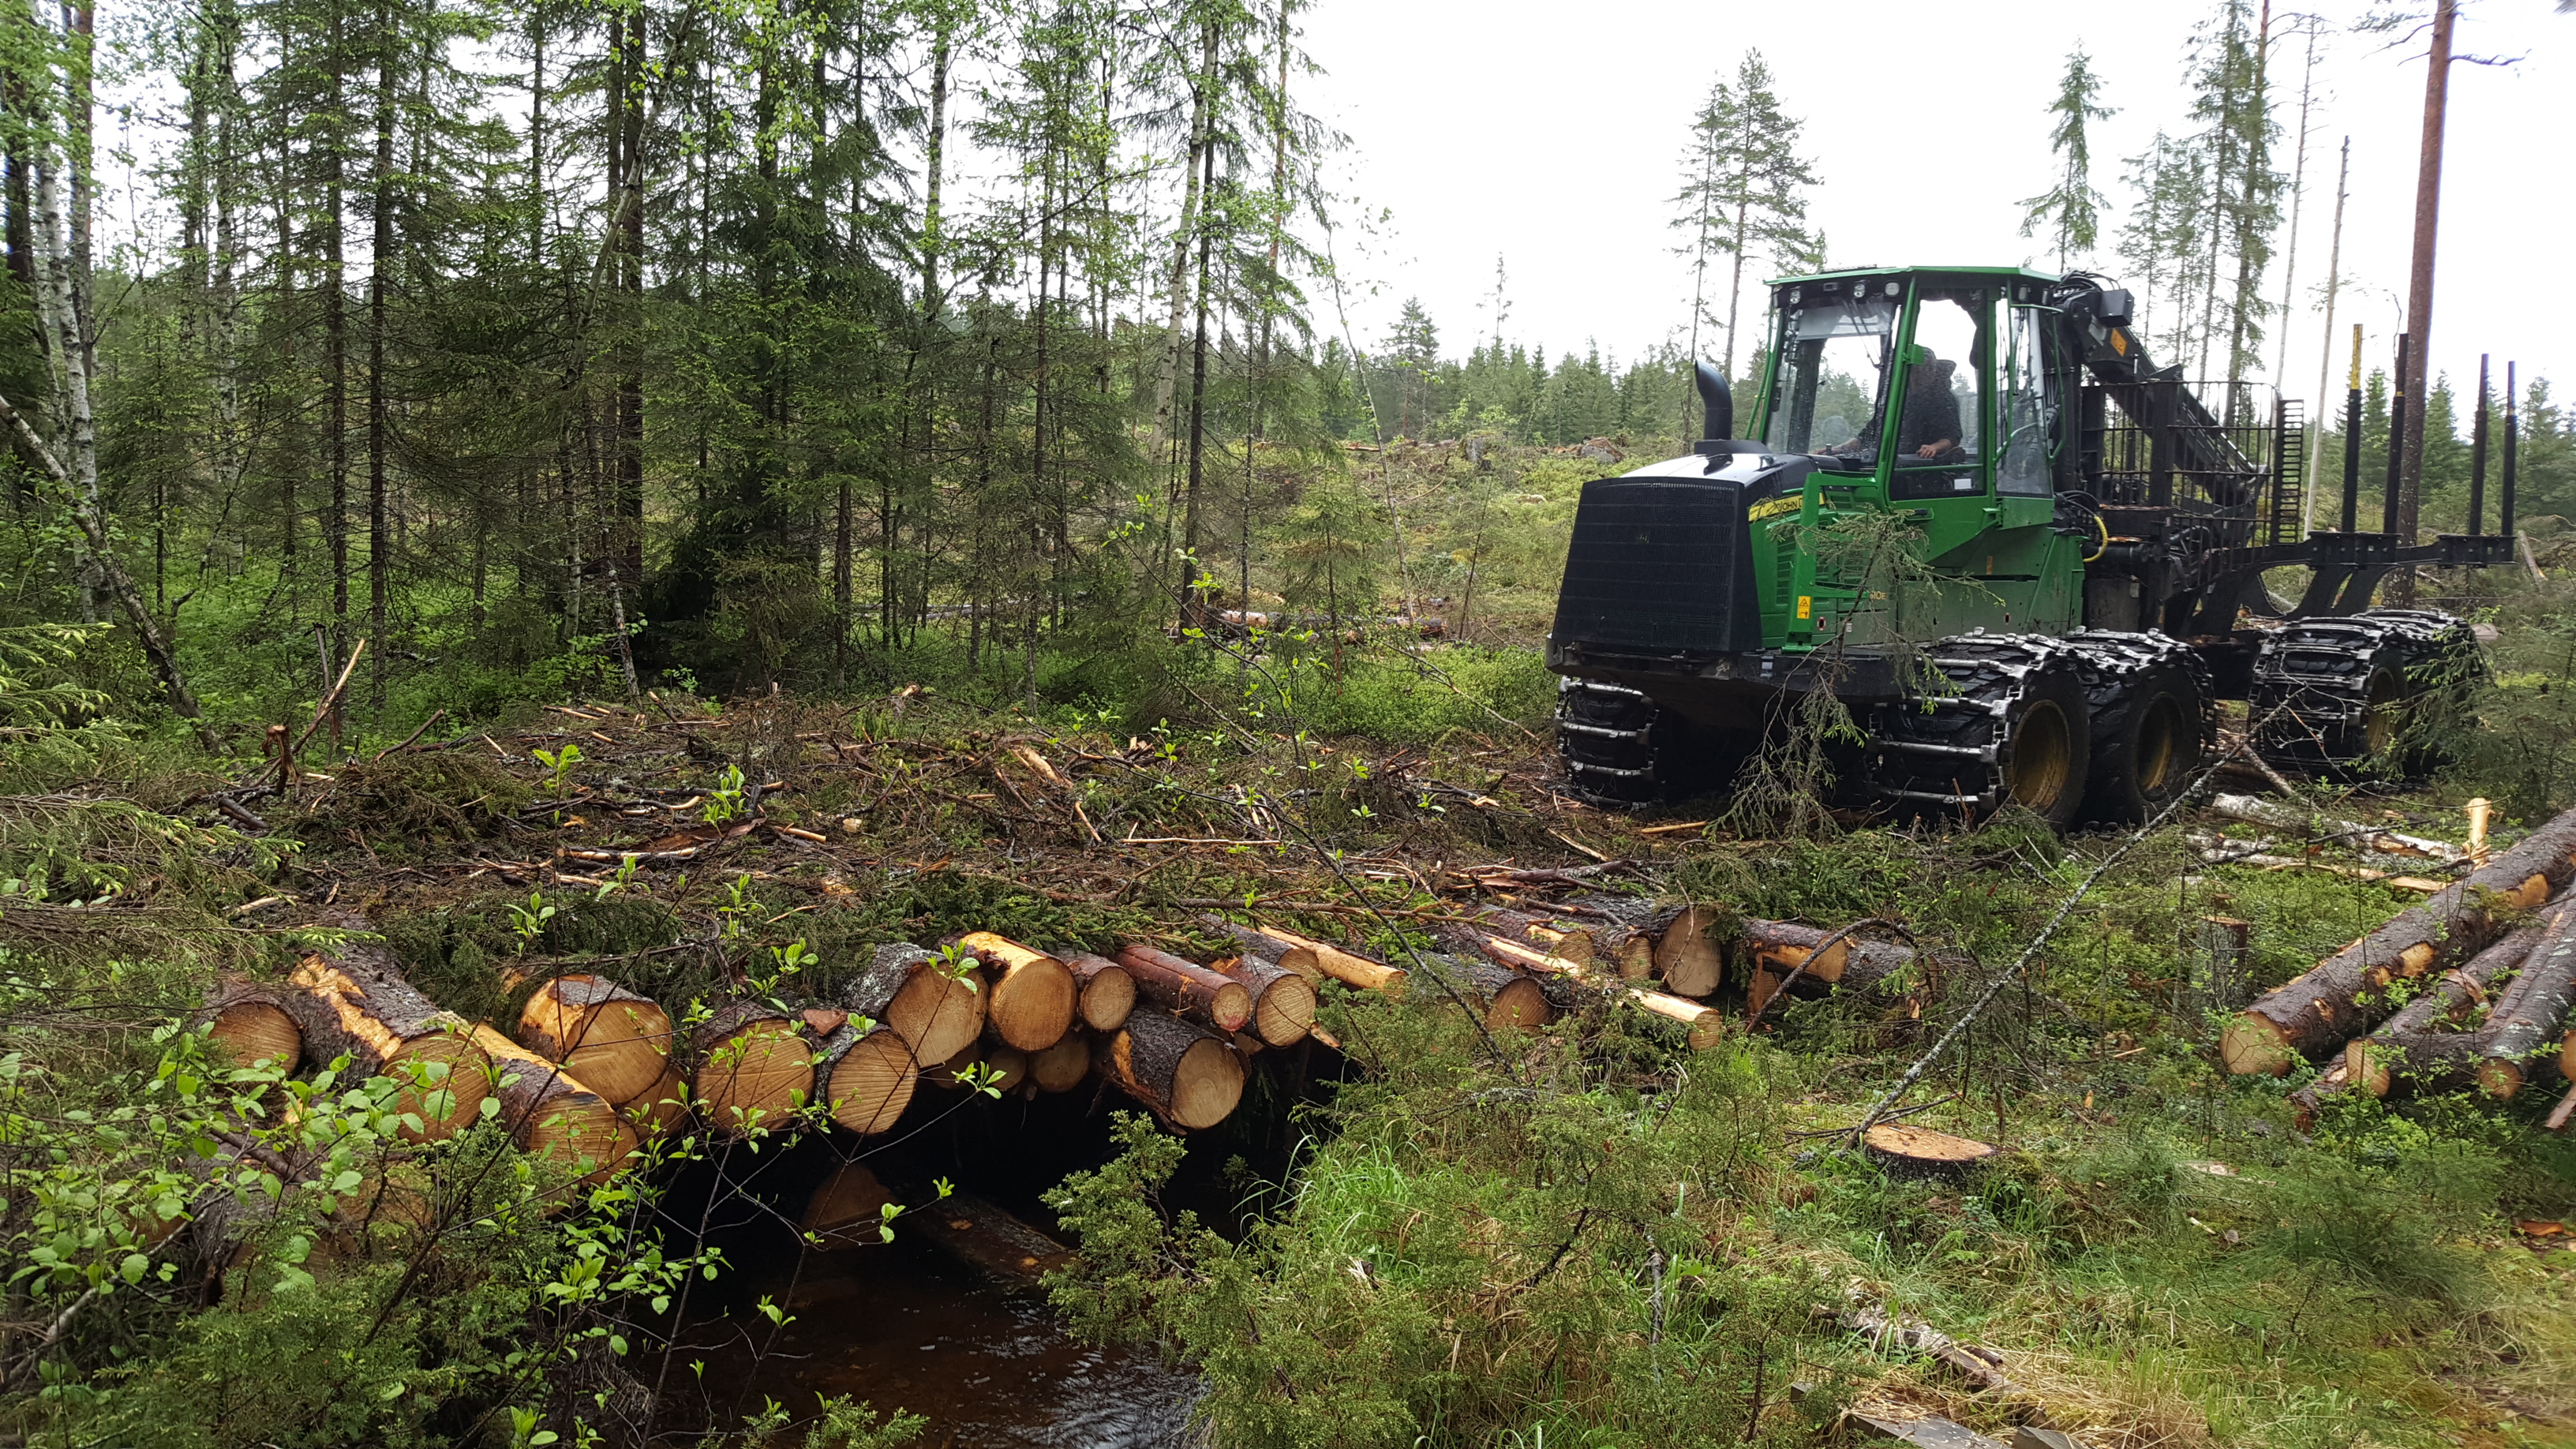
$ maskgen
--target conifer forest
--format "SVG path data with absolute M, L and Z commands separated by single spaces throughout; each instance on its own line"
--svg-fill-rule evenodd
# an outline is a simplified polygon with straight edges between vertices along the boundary
M 2163 54 L 2086 42 L 2071 16 L 2000 0 L 1960 10 L 2049 38 L 2046 70 L 2005 72 L 2022 157 L 1977 257 L 1892 255 L 1828 201 L 1889 184 L 1830 127 L 1836 51 L 1746 44 L 1708 16 L 1687 116 L 1648 135 L 1553 96 L 1490 95 L 1664 159 L 1650 195 L 1522 168 L 1463 119 L 1455 166 L 1492 169 L 1493 242 L 1414 296 L 1390 239 L 1419 180 L 1354 141 L 1329 0 L 64 0 L 0 21 L 0 1447 L 1601 1449 L 1898 1444 L 2025 1449 L 2527 1449 L 2576 1444 L 2576 441 L 2548 356 L 2480 355 L 2497 317 L 2564 307 L 2544 278 L 2432 290 L 2437 249 L 2518 224 L 2545 274 L 2554 201 L 2441 182 L 2443 157 L 2555 143 L 2483 132 L 2479 97 L 2548 58 L 2478 50 L 2482 13 L 2570 11 L 2524 0 L 2294 14 L 2265 0 L 2191 0 Z M 1652 335 L 1544 335 L 1512 317 L 1598 282 L 1523 261 L 1518 207 L 1653 236 L 1675 285 Z M 2366 67 L 2425 155 L 2364 157 L 2410 189 L 2358 188 L 2328 97 Z

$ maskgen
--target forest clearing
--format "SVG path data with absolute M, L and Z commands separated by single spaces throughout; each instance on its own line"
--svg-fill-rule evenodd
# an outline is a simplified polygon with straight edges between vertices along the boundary
M 1867 42 L 1933 75 L 1965 33 L 2006 48 L 1939 119 L 1963 156 L 1928 205 L 1870 179 L 1904 106 L 1856 105 L 1809 32 L 1615 57 L 1636 121 L 1549 205 L 1468 206 L 1498 248 L 1403 262 L 1388 198 L 1522 145 L 1468 58 L 1342 93 L 1307 38 L 1346 20 L 1307 0 L 148 1 L 29 9 L 0 33 L 0 1448 L 1631 1449 L 1915 1443 L 1965 1449 L 2532 1449 L 2576 1440 L 2576 421 L 2551 391 L 2559 291 L 2485 274 L 2434 299 L 2435 248 L 2552 231 L 2556 192 L 2443 183 L 2517 149 L 2484 106 L 2555 59 L 2487 52 L 2508 6 L 2323 15 L 2217 0 L 2098 55 L 2037 6 L 1983 29 L 1910 14 Z M 1345 124 L 1441 131 L 1437 166 L 1365 158 Z M 1458 14 L 1580 74 L 1589 36 Z M 1581 268 L 1511 264 L 1551 228 L 1582 235 Z M 1616 347 L 1631 271 L 1671 305 Z M 1581 329 L 1511 320 L 1579 293 Z M 2369 129 L 2404 94 L 2405 154 Z

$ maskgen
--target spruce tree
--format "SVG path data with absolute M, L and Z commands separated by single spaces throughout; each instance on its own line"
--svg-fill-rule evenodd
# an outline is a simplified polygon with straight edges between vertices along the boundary
M 2089 124 L 2117 113 L 2096 103 L 2102 83 L 2081 45 L 2069 53 L 2057 96 L 2047 110 L 2055 118 L 2050 133 L 2051 150 L 2060 160 L 2058 177 L 2050 190 L 2024 201 L 2025 214 L 2020 233 L 2026 239 L 2045 230 L 2062 271 L 2074 258 L 2090 251 L 2098 238 L 2100 210 L 2106 201 L 2090 181 Z

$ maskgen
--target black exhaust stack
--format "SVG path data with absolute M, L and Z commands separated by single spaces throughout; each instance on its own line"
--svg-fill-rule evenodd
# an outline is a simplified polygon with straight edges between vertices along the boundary
M 1731 387 L 1723 374 L 1703 360 L 1695 363 L 1695 381 L 1703 412 L 1702 438 L 1708 441 L 1723 441 L 1734 437 L 1734 411 Z

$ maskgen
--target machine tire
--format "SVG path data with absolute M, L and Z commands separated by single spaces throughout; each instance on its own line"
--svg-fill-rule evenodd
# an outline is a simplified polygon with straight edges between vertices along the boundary
M 2464 621 L 2439 611 L 2386 608 L 2351 615 L 2295 620 L 2264 636 L 2258 656 L 2248 705 L 2258 748 L 2274 765 L 2345 780 L 2376 772 L 2414 779 L 2443 763 L 2449 721 L 2466 708 L 2486 670 L 2474 636 Z
M 1949 691 L 1916 695 L 1875 711 L 1869 782 L 1879 801 L 1899 808 L 1956 810 L 1980 819 L 2010 803 L 2025 808 L 2062 831 L 2080 818 L 2091 764 L 2091 716 L 2078 652 L 2065 641 L 2045 636 L 1972 633 L 1929 645 L 1927 662 L 1949 680 Z
M 2214 693 L 2205 665 L 2190 648 L 2164 634 L 2085 631 L 2071 638 L 2084 658 L 2087 695 L 2092 714 L 2092 760 L 2084 808 L 2085 819 L 2133 825 L 2153 817 L 2186 791 L 2198 776 L 2215 732 Z
M 1588 803 L 1612 809 L 1638 809 L 1664 797 L 1664 782 L 1656 769 L 1661 736 L 1671 731 L 1656 703 L 1641 692 L 1619 685 L 1568 678 L 1562 682 L 1556 715 L 1558 751 L 1569 791 Z

